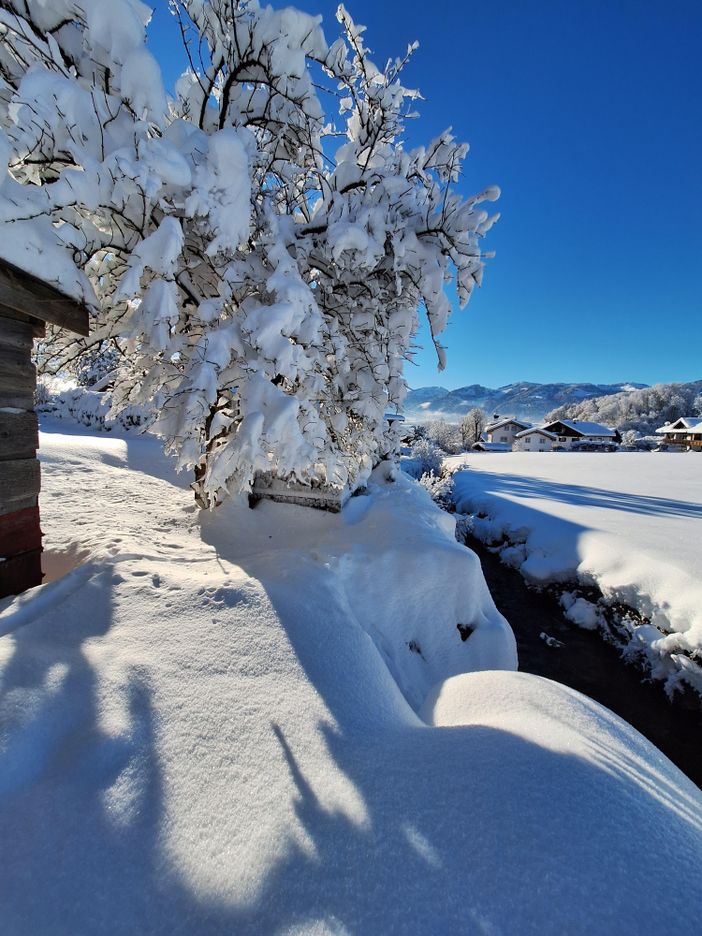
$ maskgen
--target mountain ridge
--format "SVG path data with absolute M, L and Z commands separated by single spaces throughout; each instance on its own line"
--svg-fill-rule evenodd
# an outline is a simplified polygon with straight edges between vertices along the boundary
M 548 412 L 559 407 L 578 403 L 584 400 L 634 390 L 645 389 L 650 385 L 628 381 L 611 384 L 579 383 L 538 383 L 526 381 L 519 381 L 496 388 L 490 388 L 477 383 L 450 390 L 437 386 L 417 388 L 409 391 L 405 401 L 405 414 L 410 418 L 425 420 L 443 418 L 453 420 L 459 419 L 475 406 L 487 411 L 489 415 L 498 414 L 535 421 L 543 419 Z

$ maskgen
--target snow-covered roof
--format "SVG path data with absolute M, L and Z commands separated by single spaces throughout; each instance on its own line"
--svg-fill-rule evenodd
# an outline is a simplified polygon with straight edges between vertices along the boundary
M 2 294 L 2 304 L 10 309 L 28 315 L 43 322 L 47 322 L 85 336 L 89 335 L 89 312 L 81 297 L 76 298 L 73 291 L 63 289 L 64 283 L 55 285 L 50 282 L 50 275 L 43 279 L 27 268 L 10 262 L 5 256 L 5 244 L 2 240 L 3 227 L 0 222 L 0 290 Z M 47 272 L 51 275 L 51 267 L 47 263 Z
M 554 433 L 549 431 L 542 427 L 531 427 L 516 434 L 515 438 L 523 438 L 531 434 L 539 434 L 547 437 L 553 440 L 557 439 L 557 435 Z
M 511 452 L 512 450 L 511 445 L 504 443 L 498 443 L 481 441 L 475 443 L 472 447 L 473 450 L 490 452 Z
M 505 417 L 488 424 L 485 428 L 485 432 L 492 432 L 501 427 L 510 423 L 527 428 L 532 424 L 512 417 Z
M 702 434 L 702 417 L 680 417 L 680 418 L 655 430 L 658 433 L 684 432 L 690 434 Z
M 600 436 L 610 438 L 616 436 L 616 430 L 606 426 L 592 422 L 577 420 L 559 419 L 547 424 L 544 428 L 550 431 L 553 431 L 551 427 L 562 425 L 566 426 L 581 435 L 588 436 Z
M 397 413 L 388 412 L 384 414 L 385 421 L 389 422 L 405 422 L 405 416 Z
M 74 265 L 70 251 L 54 240 L 51 226 L 47 219 L 39 219 L 48 221 L 46 225 L 29 221 L 0 221 L 0 262 L 4 271 L 16 278 L 15 286 L 32 280 L 45 289 L 45 300 L 53 293 L 58 301 L 69 301 L 95 308 L 98 303 L 88 277 Z M 36 310 L 35 317 L 41 317 L 38 313 L 44 306 L 43 302 Z

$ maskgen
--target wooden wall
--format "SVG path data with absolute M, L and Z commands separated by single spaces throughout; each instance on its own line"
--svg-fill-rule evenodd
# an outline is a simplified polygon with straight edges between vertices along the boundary
M 43 323 L 4 306 L 0 307 L 0 597 L 17 593 L 41 583 L 41 535 L 38 502 L 40 483 L 40 471 L 36 453 L 38 445 L 37 417 L 34 411 L 35 369 L 31 361 L 32 340 L 43 333 Z

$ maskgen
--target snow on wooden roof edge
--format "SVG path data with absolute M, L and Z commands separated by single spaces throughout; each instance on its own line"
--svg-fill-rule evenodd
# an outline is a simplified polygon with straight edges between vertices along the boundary
M 8 260 L 0 254 L 0 305 L 64 328 L 84 336 L 89 335 L 89 310 L 84 298 L 79 299 L 70 295 L 26 269 Z

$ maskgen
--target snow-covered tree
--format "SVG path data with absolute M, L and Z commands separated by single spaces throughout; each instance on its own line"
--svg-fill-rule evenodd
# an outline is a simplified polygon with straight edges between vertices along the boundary
M 448 454 L 455 454 L 460 450 L 461 442 L 461 438 L 459 427 L 456 423 L 450 423 L 443 419 L 438 419 L 430 421 L 426 426 L 427 437 L 439 447 L 444 452 Z
M 646 436 L 654 433 L 657 428 L 682 416 L 694 416 L 702 413 L 702 396 L 700 392 L 702 380 L 683 384 L 658 384 L 653 386 L 585 400 L 579 403 L 560 407 L 548 414 L 547 421 L 565 418 L 596 422 L 617 428 L 623 433 L 631 429 Z
M 463 447 L 467 449 L 480 440 L 483 431 L 488 422 L 487 415 L 483 409 L 476 407 L 471 409 L 461 421 L 459 425 Z
M 257 471 L 338 486 L 358 483 L 387 443 L 386 407 L 401 406 L 405 391 L 402 369 L 423 309 L 442 365 L 445 353 L 438 340 L 452 309 L 444 289 L 453 279 L 462 306 L 482 277 L 481 239 L 494 221 L 480 205 L 498 197 L 495 187 L 464 200 L 454 190 L 467 149 L 446 132 L 425 147 L 405 149 L 402 130 L 418 95 L 399 81 L 405 58 L 374 66 L 359 27 L 340 6 L 341 36 L 329 46 L 318 18 L 290 9 L 261 8 L 256 0 L 170 0 L 191 63 L 168 98 L 157 63 L 144 44 L 150 9 L 136 0 L 4 0 L 0 4 L 0 160 L 8 167 L 0 191 L 0 253 L 86 301 L 95 311 L 91 338 L 76 347 L 72 340 L 54 336 L 44 358 L 55 371 L 88 347 L 114 364 L 114 406 L 148 403 L 153 415 L 152 430 L 160 434 L 182 468 L 194 469 L 200 503 L 216 504 L 228 490 L 246 489 Z

